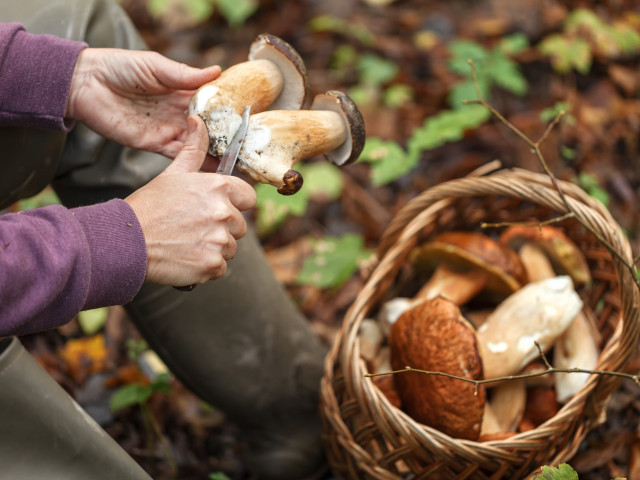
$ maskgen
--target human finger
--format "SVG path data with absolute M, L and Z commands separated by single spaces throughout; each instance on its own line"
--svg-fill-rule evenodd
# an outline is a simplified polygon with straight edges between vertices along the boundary
M 192 115 L 187 118 L 187 136 L 183 147 L 163 173 L 165 175 L 170 175 L 179 173 L 196 172 L 200 170 L 207 155 L 209 139 L 206 127 L 202 119 L 196 115 Z
M 156 76 L 160 82 L 169 88 L 183 90 L 197 89 L 202 85 L 213 80 L 219 76 L 221 72 L 221 68 L 216 65 L 211 66 L 201 69 L 189 66 L 183 63 L 174 61 L 160 54 L 149 57 Z

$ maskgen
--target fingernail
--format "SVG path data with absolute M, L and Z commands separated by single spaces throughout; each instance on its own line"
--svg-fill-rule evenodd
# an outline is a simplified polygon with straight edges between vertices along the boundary
M 187 133 L 190 135 L 195 132 L 197 128 L 197 124 L 195 119 L 191 116 L 189 116 L 187 120 Z

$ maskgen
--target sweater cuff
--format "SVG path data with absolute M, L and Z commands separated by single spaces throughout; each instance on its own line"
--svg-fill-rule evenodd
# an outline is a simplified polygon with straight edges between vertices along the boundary
M 132 300 L 139 290 L 145 278 L 147 261 L 146 244 L 140 224 L 131 207 L 124 200 L 115 199 L 105 203 L 72 209 L 73 214 L 83 228 L 89 245 L 91 264 L 91 271 L 88 292 L 83 310 L 104 306 L 125 304 Z
M 0 100 L 0 109 L 2 113 L 2 123 L 17 126 L 69 130 L 73 123 L 64 118 L 66 112 L 71 81 L 79 54 L 88 44 L 69 40 L 47 34 L 37 35 L 27 33 L 20 24 L 4 24 L 3 29 L 9 29 L 1 39 L 6 41 L 8 45 L 0 45 L 6 49 L 4 58 L 0 58 L 0 82 L 3 94 Z

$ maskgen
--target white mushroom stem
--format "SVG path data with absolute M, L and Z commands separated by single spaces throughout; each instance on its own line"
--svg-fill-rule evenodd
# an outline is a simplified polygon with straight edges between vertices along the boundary
M 554 345 L 553 356 L 553 366 L 560 369 L 578 368 L 591 370 L 596 367 L 599 356 L 599 350 L 591 330 L 590 322 L 584 313 L 580 311 L 566 330 L 558 339 Z M 526 243 L 521 247 L 520 256 L 531 281 L 554 277 L 555 273 L 549 259 L 539 246 L 531 243 Z M 572 373 L 560 372 L 554 374 L 554 378 L 557 400 L 563 404 L 577 393 L 587 380 L 590 375 L 585 373 Z
M 526 404 L 526 385 L 524 381 L 518 379 L 501 383 L 490 389 L 490 399 L 485 405 L 485 411 L 480 434 L 505 433 L 515 432 L 523 416 Z
M 573 288 L 571 278 L 567 276 L 559 276 L 553 278 L 528 284 L 504 300 L 477 331 L 478 345 L 483 364 L 485 378 L 495 378 L 515 374 L 540 354 L 534 342 L 539 344 L 543 352 L 549 350 L 556 340 L 568 327 L 582 307 L 582 301 Z
M 297 162 L 334 149 L 344 143 L 347 137 L 347 129 L 343 119 L 337 112 L 316 110 L 284 111 L 277 110 L 259 113 L 250 117 L 249 127 L 238 160 L 238 169 L 262 183 L 268 183 L 280 188 L 287 183 L 286 177 Z M 231 136 L 224 135 L 219 138 L 230 139 Z

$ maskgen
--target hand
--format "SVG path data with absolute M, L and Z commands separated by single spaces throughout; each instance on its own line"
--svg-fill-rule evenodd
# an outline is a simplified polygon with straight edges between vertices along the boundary
M 82 122 L 101 135 L 129 147 L 160 153 L 171 158 L 175 157 L 182 148 L 186 137 L 185 120 L 189 101 L 195 89 L 219 76 L 221 67 L 214 66 L 203 69 L 194 68 L 171 60 L 155 52 L 87 48 L 82 51 L 77 62 L 72 79 L 66 116 Z
M 189 133 L 183 149 L 160 175 L 125 199 L 131 206 L 140 222 L 146 243 L 148 260 L 146 278 L 147 282 L 178 286 L 202 283 L 222 276 L 226 270 L 226 262 L 234 256 L 236 251 L 236 240 L 245 235 L 247 227 L 241 211 L 251 209 L 256 203 L 256 194 L 251 186 L 237 177 L 199 172 L 207 152 L 208 134 L 204 122 L 197 116 L 190 116 L 187 121 Z

